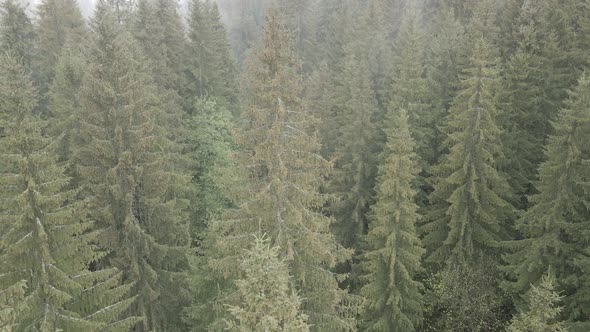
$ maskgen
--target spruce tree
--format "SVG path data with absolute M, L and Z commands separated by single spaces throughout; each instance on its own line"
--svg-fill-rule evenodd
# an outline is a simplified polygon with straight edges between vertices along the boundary
M 565 52 L 547 14 L 549 1 L 527 1 L 523 2 L 518 19 L 519 30 L 515 37 L 516 50 L 508 59 L 504 69 L 503 92 L 501 98 L 503 113 L 500 123 L 504 130 L 503 139 L 505 154 L 502 168 L 508 175 L 511 186 L 519 197 L 518 207 L 524 209 L 528 208 L 528 196 L 534 193 L 533 183 L 537 177 L 537 168 L 543 160 L 543 147 L 551 130 L 550 123 L 555 117 L 564 97 L 564 90 L 570 87 L 572 83 L 565 83 L 564 75 L 567 71 L 560 63 Z
M 188 31 L 189 43 L 188 48 L 189 60 L 189 81 L 193 82 L 188 89 L 188 98 L 212 96 L 218 99 L 219 104 L 231 110 L 237 101 L 235 92 L 237 87 L 235 70 L 230 51 L 225 29 L 221 23 L 221 18 L 216 4 L 201 0 L 191 0 L 189 7 L 190 14 L 188 22 L 189 33 Z
M 435 125 L 433 115 L 428 104 L 428 85 L 425 73 L 425 36 L 422 30 L 418 11 L 413 5 L 404 14 L 395 46 L 395 65 L 392 77 L 393 82 L 390 92 L 390 110 L 405 109 L 408 114 L 413 136 L 417 145 L 417 152 L 424 164 L 431 164 L 435 161 L 433 149 L 434 130 Z
M 273 331 L 277 332 L 284 331 L 309 331 L 309 327 L 306 322 L 307 318 L 300 310 L 302 300 L 289 287 L 290 280 L 287 262 L 279 257 L 280 247 L 271 247 L 270 238 L 264 236 L 255 238 L 253 248 L 247 251 L 239 264 L 244 275 L 242 279 L 236 280 L 239 302 L 238 306 L 229 306 L 228 309 L 233 319 L 228 322 L 228 329 L 234 331 Z
M 56 152 L 58 156 L 58 161 L 68 163 L 67 175 L 71 177 L 73 181 L 77 181 L 77 175 L 75 175 L 75 169 L 71 164 L 73 160 L 72 152 L 75 148 L 75 141 L 78 119 L 81 110 L 80 99 L 80 92 L 86 67 L 86 61 L 84 52 L 85 47 L 67 43 L 64 47 L 60 54 L 58 62 L 55 64 L 53 81 L 51 82 L 47 96 L 48 102 L 46 115 L 49 120 L 48 133 L 57 139 L 57 143 Z
M 554 276 L 550 273 L 542 277 L 538 286 L 532 285 L 530 290 L 527 293 L 528 310 L 525 312 L 520 312 L 517 316 L 513 318 L 507 330 L 510 332 L 563 332 L 567 331 L 564 323 L 557 320 L 562 308 L 556 306 L 563 298 L 555 291 L 556 281 Z
M 329 182 L 329 191 L 339 196 L 339 200 L 332 204 L 330 208 L 335 218 L 334 231 L 339 241 L 347 247 L 356 247 L 359 238 L 366 234 L 367 224 L 366 214 L 373 201 L 374 183 L 377 171 L 377 159 L 379 138 L 376 125 L 377 102 L 371 86 L 368 64 L 364 59 L 351 54 L 347 57 L 343 72 L 340 78 L 342 85 L 338 90 L 338 95 L 342 98 L 334 120 L 338 125 L 338 137 L 334 153 L 335 165 L 335 170 Z
M 315 133 L 313 116 L 302 104 L 300 98 L 301 89 L 300 66 L 292 51 L 290 35 L 276 11 L 269 11 L 262 46 L 254 50 L 247 62 L 244 97 L 243 128 L 237 139 L 242 149 L 240 161 L 246 185 L 236 201 L 238 208 L 228 212 L 224 219 L 211 225 L 214 238 L 214 256 L 210 263 L 213 269 L 227 278 L 235 273 L 236 261 L 241 249 L 250 246 L 249 236 L 258 230 L 271 236 L 273 240 L 273 246 L 278 246 L 280 257 L 288 263 L 290 273 L 293 277 L 291 289 L 299 292 L 304 300 L 302 310 L 308 317 L 313 330 L 324 331 L 354 329 L 354 320 L 350 318 L 349 297 L 344 290 L 339 289 L 337 275 L 330 271 L 336 264 L 350 258 L 350 253 L 339 246 L 329 230 L 332 220 L 319 211 L 329 197 L 319 192 L 330 169 L 330 164 L 318 154 L 320 148 Z
M 435 14 L 427 30 L 427 38 L 425 51 L 426 71 L 428 86 L 428 95 L 434 124 L 431 150 L 433 161 L 429 165 L 438 163 L 440 158 L 445 152 L 444 140 L 446 135 L 442 130 L 446 116 L 454 98 L 460 88 L 460 75 L 467 61 L 465 29 L 455 17 L 452 10 L 444 6 Z
M 386 115 L 385 130 L 392 125 L 387 116 L 393 114 L 394 110 L 404 109 L 408 113 L 412 135 L 417 145 L 416 152 L 420 159 L 420 173 L 416 180 L 420 188 L 417 199 L 420 205 L 425 205 L 427 201 L 427 194 L 430 190 L 425 183 L 425 177 L 428 173 L 429 165 L 435 164 L 437 157 L 436 126 L 441 124 L 442 120 L 440 109 L 432 109 L 429 103 L 429 86 L 426 74 L 426 62 L 425 55 L 426 45 L 425 34 L 421 27 L 420 16 L 418 10 L 414 5 L 410 5 L 403 16 L 396 41 L 394 53 L 395 61 L 390 92 L 390 100 L 389 111 Z
M 484 39 L 480 39 L 474 44 L 469 66 L 465 71 L 461 90 L 455 98 L 449 114 L 445 131 L 448 136 L 446 142 L 449 152 L 433 170 L 434 176 L 434 190 L 429 197 L 431 205 L 423 230 L 425 234 L 424 243 L 428 251 L 427 262 L 442 264 L 450 260 L 455 263 L 474 262 L 480 255 L 497 257 L 500 242 L 507 239 L 508 222 L 513 214 L 513 209 L 505 198 L 510 196 L 510 190 L 505 178 L 497 170 L 497 159 L 501 156 L 502 148 L 499 138 L 500 131 L 496 123 L 497 112 L 495 95 L 498 82 L 498 73 L 494 58 L 490 56 L 490 46 Z
M 50 83 L 53 79 L 56 66 L 62 53 L 62 49 L 68 44 L 73 45 L 80 45 L 84 43 L 87 36 L 86 25 L 76 0 L 43 0 L 37 7 L 38 15 L 38 19 L 36 23 L 36 34 L 37 40 L 35 52 L 35 66 L 40 72 L 41 93 L 44 93 Z
M 182 92 L 186 83 L 183 76 L 186 69 L 185 49 L 186 45 L 182 20 L 178 12 L 177 4 L 173 1 L 161 0 L 142 0 L 137 3 L 137 8 L 132 26 L 132 30 L 150 64 L 152 70 L 155 83 L 165 91 L 169 93 L 174 93 L 173 98 L 176 103 L 180 102 L 178 95 Z
M 588 169 L 587 164 L 590 157 L 590 151 L 586 143 L 590 138 L 590 80 L 586 74 L 580 78 L 578 86 L 571 93 L 565 108 L 561 110 L 555 125 L 555 133 L 550 137 L 546 150 L 547 160 L 539 167 L 540 179 L 537 189 L 540 192 L 531 198 L 532 206 L 517 223 L 517 227 L 523 235 L 525 239 L 513 242 L 513 252 L 507 258 L 507 270 L 512 278 L 504 286 L 509 290 L 524 293 L 531 284 L 537 284 L 545 272 L 550 267 L 564 292 L 564 315 L 572 321 L 588 321 L 590 302 L 588 291 L 590 287 L 589 279 L 585 270 L 590 262 L 587 247 L 589 225 L 588 220 L 588 206 L 590 199 L 587 187 Z
M 51 139 L 43 136 L 44 122 L 32 112 L 35 104 L 35 95 L 30 78 L 13 54 L 2 57 L 0 64 L 0 99 L 0 109 L 4 136 L 0 139 L 1 165 L 0 184 L 2 188 L 0 229 L 3 235 L 0 242 L 0 293 L 2 314 L 12 316 L 12 326 L 8 330 L 31 330 L 46 331 L 67 330 L 99 330 L 112 331 L 114 327 L 129 328 L 129 321 L 118 320 L 118 316 L 134 299 L 124 299 L 126 284 L 119 289 L 106 286 L 89 298 L 85 295 L 93 291 L 90 286 L 117 272 L 109 270 L 93 272 L 87 271 L 87 265 L 105 255 L 90 244 L 96 239 L 98 232 L 91 232 L 92 223 L 85 218 L 86 202 L 75 200 L 76 190 L 66 190 L 69 180 L 64 174 L 64 167 L 57 163 Z M 6 294 L 11 294 L 11 299 L 5 298 Z
M 26 13 L 24 8 L 14 0 L 3 0 L 0 4 L 0 47 L 4 50 L 13 52 L 15 57 L 21 61 L 27 69 L 31 70 L 31 63 L 33 51 L 33 44 L 35 36 L 32 24 Z
M 415 278 L 420 269 L 420 263 L 423 252 L 416 232 L 417 208 L 415 202 L 416 190 L 411 187 L 418 172 L 417 157 L 414 151 L 415 144 L 410 134 L 407 111 L 403 108 L 391 110 L 394 118 L 387 131 L 387 141 L 384 153 L 384 159 L 380 167 L 380 175 L 378 179 L 376 204 L 372 206 L 372 218 L 367 239 L 369 250 L 364 256 L 367 273 L 363 278 L 366 283 L 361 290 L 361 294 L 366 298 L 366 311 L 365 318 L 367 329 L 375 331 L 415 331 L 421 323 L 421 285 Z
M 184 289 L 188 288 L 186 274 L 188 268 L 187 249 L 189 237 L 183 198 L 187 180 L 179 166 L 174 164 L 176 148 L 166 135 L 167 124 L 166 107 L 159 98 L 158 90 L 150 76 L 150 72 L 131 36 L 119 22 L 117 7 L 109 1 L 103 0 L 98 2 L 91 28 L 95 34 L 80 95 L 82 109 L 78 139 L 80 146 L 75 151 L 75 161 L 91 204 L 91 217 L 106 230 L 98 238 L 99 246 L 113 250 L 99 262 L 99 266 L 111 266 L 123 271 L 122 281 L 135 283 L 129 295 L 138 297 L 125 315 L 142 317 L 142 322 L 136 326 L 137 331 L 181 329 L 180 310 L 188 301 Z

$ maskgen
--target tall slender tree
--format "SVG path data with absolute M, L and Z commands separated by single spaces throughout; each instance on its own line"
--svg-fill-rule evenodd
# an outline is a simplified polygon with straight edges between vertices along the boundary
M 179 315 L 188 298 L 184 291 L 187 287 L 185 273 L 188 269 L 187 248 L 189 238 L 183 197 L 187 179 L 173 162 L 176 149 L 166 135 L 167 122 L 166 107 L 159 98 L 158 90 L 136 44 L 120 23 L 116 4 L 103 0 L 98 2 L 91 28 L 95 35 L 80 95 L 82 110 L 78 140 L 80 145 L 75 154 L 76 163 L 91 203 L 91 217 L 106 229 L 98 239 L 100 247 L 113 249 L 111 253 L 99 262 L 99 266 L 113 266 L 123 271 L 123 281 L 135 283 L 129 294 L 138 298 L 125 314 L 142 317 L 142 322 L 135 327 L 138 331 L 182 329 Z
M 414 151 L 415 144 L 410 134 L 407 111 L 402 108 L 390 110 L 394 113 L 391 125 L 387 130 L 387 141 L 384 153 L 384 159 L 380 167 L 376 204 L 372 206 L 372 219 L 367 239 L 370 250 L 365 254 L 367 275 L 363 278 L 366 283 L 361 290 L 361 294 L 366 298 L 366 314 L 365 319 L 368 330 L 381 331 L 415 331 L 421 323 L 421 285 L 416 279 L 416 275 L 420 270 L 420 263 L 423 252 L 416 230 L 417 212 L 418 207 L 415 203 L 416 190 L 412 188 L 414 180 L 418 173 L 417 157 Z
M 113 275 L 117 271 L 107 270 L 94 273 L 87 271 L 87 264 L 105 255 L 91 245 L 99 233 L 90 231 L 92 224 L 85 217 L 85 202 L 75 200 L 76 191 L 66 190 L 69 180 L 64 174 L 64 167 L 57 163 L 51 139 L 43 136 L 44 122 L 32 112 L 35 104 L 35 93 L 29 76 L 13 54 L 2 56 L 0 63 L 0 117 L 2 122 L 3 134 L 0 143 L 1 162 L 0 166 L 1 206 L 0 229 L 3 235 L 0 241 L 0 292 L 3 298 L 8 294 L 15 297 L 2 302 L 2 313 L 12 316 L 12 326 L 8 330 L 37 330 L 41 331 L 70 330 L 109 330 L 113 327 L 128 328 L 130 320 L 118 320 L 118 316 L 134 299 L 124 299 L 127 284 L 116 290 L 107 286 L 93 294 L 100 297 L 109 296 L 107 300 L 87 298 L 91 285 Z M 85 306 L 79 306 L 75 304 L 84 302 Z
M 513 215 L 513 208 L 505 199 L 511 194 L 506 180 L 497 170 L 497 160 L 503 150 L 499 139 L 500 131 L 496 123 L 497 114 L 495 97 L 498 81 L 498 73 L 495 59 L 490 56 L 490 46 L 484 39 L 479 39 L 474 46 L 468 69 L 462 82 L 463 88 L 454 100 L 449 116 L 446 131 L 448 137 L 446 142 L 449 152 L 434 170 L 435 179 L 433 193 L 429 196 L 432 206 L 423 229 L 425 233 L 424 243 L 428 251 L 427 261 L 434 263 L 444 263 L 448 260 L 455 263 L 474 262 L 481 255 L 499 258 L 498 253 L 500 242 L 507 239 L 508 222 Z
M 150 64 L 155 82 L 163 91 L 174 94 L 174 102 L 180 103 L 179 96 L 182 92 L 186 83 L 183 76 L 186 69 L 186 42 L 183 24 L 175 2 L 163 0 L 140 0 L 137 5 L 132 30 Z
M 35 52 L 35 67 L 38 69 L 40 78 L 40 90 L 41 96 L 44 100 L 44 95 L 55 74 L 56 65 L 58 64 L 62 50 L 68 43 L 71 45 L 79 45 L 84 43 L 87 36 L 86 25 L 76 0 L 44 0 L 37 6 L 38 18 L 36 22 L 36 36 L 37 40 Z
M 33 55 L 34 31 L 33 26 L 23 7 L 14 0 L 3 0 L 0 4 L 0 22 L 1 26 L 0 35 L 0 45 L 3 50 L 9 50 L 13 52 L 16 58 L 20 60 L 24 64 L 27 69 L 31 70 L 31 63 Z
M 369 69 L 366 61 L 351 54 L 347 59 L 341 78 L 342 85 L 338 89 L 338 94 L 342 99 L 337 112 L 335 121 L 341 125 L 337 128 L 339 133 L 333 158 L 335 159 L 335 170 L 329 182 L 329 191 L 341 196 L 330 208 L 335 218 L 334 230 L 340 242 L 347 247 L 353 247 L 357 246 L 359 238 L 366 234 L 368 222 L 366 216 L 369 207 L 373 202 L 373 194 L 375 177 L 377 172 L 378 136 L 376 122 L 377 102 L 371 86 Z
M 555 126 L 555 132 L 550 138 L 546 150 L 547 160 L 540 167 L 540 181 L 537 188 L 540 192 L 531 198 L 533 207 L 524 214 L 516 225 L 525 238 L 514 243 L 514 251 L 507 258 L 508 264 L 507 269 L 513 278 L 505 284 L 507 289 L 523 293 L 533 284 L 537 284 L 547 269 L 551 268 L 564 293 L 564 313 L 571 321 L 587 321 L 589 316 L 588 307 L 590 284 L 585 268 L 590 261 L 587 248 L 587 236 L 590 225 L 588 221 L 588 206 L 590 199 L 587 187 L 588 169 L 587 164 L 590 157 L 590 151 L 585 143 L 590 137 L 590 80 L 586 74 L 580 78 L 578 86 L 571 93 L 565 108 L 561 110 Z
M 189 39 L 188 52 L 190 56 L 189 61 L 189 80 L 194 83 L 188 88 L 189 97 L 216 97 L 221 105 L 231 110 L 237 100 L 235 92 L 237 89 L 235 68 L 231 56 L 225 29 L 221 23 L 221 18 L 216 4 L 201 0 L 191 0 L 189 7 L 190 14 L 188 22 L 189 31 L 188 33 Z
M 286 259 L 293 279 L 292 290 L 297 290 L 304 299 L 302 308 L 314 330 L 323 331 L 353 329 L 355 324 L 348 311 L 349 297 L 346 291 L 339 289 L 337 275 L 330 271 L 337 263 L 349 258 L 351 253 L 338 245 L 329 229 L 332 220 L 319 211 L 329 197 L 320 193 L 319 189 L 330 169 L 330 164 L 318 154 L 320 147 L 316 138 L 313 115 L 303 107 L 300 98 L 301 86 L 300 65 L 293 53 L 290 35 L 277 11 L 269 11 L 262 45 L 253 52 L 247 62 L 244 97 L 243 130 L 238 136 L 238 143 L 242 146 L 241 163 L 248 184 L 236 202 L 238 208 L 227 213 L 224 219 L 211 225 L 216 249 L 211 264 L 214 269 L 226 276 L 232 275 L 241 249 L 250 246 L 249 236 L 259 230 L 272 236 L 274 246 L 278 246 L 281 259 Z

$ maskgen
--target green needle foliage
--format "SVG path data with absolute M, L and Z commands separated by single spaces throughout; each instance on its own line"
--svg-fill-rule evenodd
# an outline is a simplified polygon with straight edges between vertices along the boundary
M 564 323 L 557 320 L 562 308 L 556 306 L 564 298 L 555 291 L 556 282 L 555 277 L 550 273 L 542 277 L 538 286 L 532 285 L 530 290 L 527 293 L 528 311 L 519 313 L 512 321 L 507 331 L 512 332 L 566 332 L 567 330 Z
M 450 110 L 446 131 L 448 137 L 446 142 L 449 152 L 433 170 L 434 176 L 434 192 L 429 196 L 432 206 L 423 229 L 425 234 L 424 243 L 428 251 L 427 262 L 437 264 L 448 264 L 448 260 L 454 263 L 473 262 L 481 255 L 493 257 L 498 257 L 499 243 L 507 238 L 508 222 L 513 214 L 513 208 L 504 198 L 510 196 L 510 190 L 505 178 L 497 170 L 496 160 L 501 154 L 500 131 L 496 123 L 497 110 L 495 104 L 495 95 L 498 82 L 495 61 L 490 54 L 490 45 L 482 39 L 475 43 L 469 66 L 465 71 L 465 76 L 461 83 L 463 88 L 457 95 Z
M 9 51 L 13 52 L 15 58 L 22 62 L 27 69 L 31 70 L 31 63 L 33 56 L 33 44 L 35 36 L 33 26 L 24 9 L 16 0 L 3 0 L 0 4 L 0 46 L 3 51 Z
M 505 285 L 507 289 L 523 292 L 527 290 L 531 284 L 536 285 L 550 266 L 564 293 L 564 314 L 574 321 L 587 321 L 589 315 L 590 297 L 586 290 L 590 280 L 585 270 L 590 262 L 587 246 L 589 225 L 587 212 L 590 200 L 588 189 L 588 161 L 590 157 L 590 149 L 586 143 L 590 138 L 590 80 L 586 74 L 580 78 L 578 86 L 572 91 L 564 109 L 560 111 L 559 117 L 555 124 L 555 133 L 550 137 L 546 150 L 547 160 L 540 167 L 540 181 L 537 187 L 539 193 L 530 199 L 534 206 L 518 221 L 518 228 L 525 238 L 513 243 L 513 253 L 507 257 L 508 264 L 507 269 L 513 278 Z
M 126 291 L 107 284 L 94 290 L 93 286 L 117 272 L 110 270 L 92 272 L 87 270 L 87 265 L 105 255 L 92 244 L 100 233 L 91 231 L 92 223 L 85 218 L 86 201 L 76 201 L 76 190 L 66 190 L 70 180 L 64 175 L 64 167 L 57 164 L 53 141 L 42 134 L 45 124 L 38 115 L 34 115 L 35 95 L 30 78 L 14 55 L 2 56 L 0 63 L 0 99 L 0 114 L 3 136 L 0 140 L 1 165 L 0 184 L 2 188 L 0 229 L 2 233 L 0 241 L 0 311 L 4 317 L 2 322 L 9 331 L 21 331 L 92 330 L 114 331 L 116 326 L 125 326 L 124 322 L 118 321 L 119 313 L 129 305 L 132 299 L 120 301 Z
M 273 238 L 273 246 L 278 246 L 281 259 L 286 259 L 293 279 L 291 290 L 299 292 L 304 299 L 302 310 L 308 317 L 313 330 L 326 331 L 352 329 L 355 323 L 349 316 L 349 301 L 346 291 L 339 289 L 337 276 L 330 271 L 336 264 L 350 258 L 350 253 L 337 244 L 329 230 L 332 220 L 319 212 L 329 197 L 318 192 L 330 169 L 330 164 L 318 154 L 320 147 L 315 134 L 313 115 L 305 108 L 300 99 L 301 87 L 298 61 L 292 52 L 290 35 L 277 11 L 269 11 L 262 44 L 253 52 L 247 61 L 248 71 L 245 80 L 243 124 L 244 128 L 237 141 L 243 149 L 240 154 L 241 166 L 248 185 L 236 199 L 237 209 L 228 212 L 222 220 L 212 225 L 216 258 L 210 261 L 212 268 L 227 278 L 234 274 L 241 251 L 250 246 L 250 236 L 260 230 Z
M 44 0 L 37 6 L 38 18 L 35 29 L 36 33 L 37 43 L 35 58 L 35 66 L 39 73 L 40 86 L 42 87 L 41 94 L 45 93 L 55 74 L 56 67 L 62 54 L 62 51 L 66 45 L 83 45 L 88 35 L 85 21 L 80 11 L 77 1 L 73 0 Z
M 367 274 L 362 278 L 366 283 L 361 290 L 361 294 L 365 297 L 366 309 L 365 319 L 368 331 L 416 331 L 421 322 L 422 285 L 416 279 L 417 273 L 421 270 L 420 263 L 423 252 L 416 230 L 417 212 L 418 207 L 415 203 L 416 190 L 411 187 L 418 172 L 415 144 L 410 134 L 406 109 L 392 109 L 394 119 L 387 131 L 387 142 L 384 154 L 386 156 L 380 168 L 379 184 L 377 188 L 376 204 L 372 206 L 372 218 L 367 239 L 370 250 L 364 255 Z
M 255 238 L 253 248 L 247 251 L 239 264 L 245 277 L 236 281 L 239 295 L 239 306 L 229 306 L 228 309 L 233 319 L 228 322 L 228 329 L 232 331 L 260 331 L 279 332 L 283 331 L 302 332 L 309 331 L 306 314 L 301 313 L 300 308 L 302 300 L 289 287 L 290 280 L 287 262 L 279 257 L 279 246 L 271 247 L 270 238 L 264 236 Z
M 130 35 L 118 21 L 118 8 L 106 1 L 99 1 L 92 26 L 95 35 L 80 95 L 82 110 L 78 140 L 80 145 L 74 155 L 87 197 L 91 200 L 91 215 L 104 230 L 98 240 L 101 247 L 113 250 L 98 265 L 115 267 L 123 272 L 122 282 L 134 284 L 128 295 L 138 297 L 126 314 L 130 317 L 140 317 L 143 321 L 135 327 L 140 331 L 179 329 L 181 308 L 188 303 L 186 272 L 188 268 L 187 248 L 189 239 L 184 197 L 188 178 L 183 175 L 180 167 L 165 166 L 176 160 L 174 144 L 166 137 L 166 106 L 158 98 L 158 91 L 151 78 L 148 69 Z

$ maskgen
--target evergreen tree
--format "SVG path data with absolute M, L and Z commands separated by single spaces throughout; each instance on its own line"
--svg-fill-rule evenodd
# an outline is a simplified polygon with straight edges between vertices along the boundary
M 403 16 L 396 42 L 394 54 L 396 62 L 392 77 L 392 86 L 390 90 L 390 115 L 393 110 L 405 109 L 409 117 L 409 125 L 417 145 L 416 150 L 417 154 L 420 158 L 420 174 L 417 178 L 419 189 L 417 200 L 421 206 L 427 203 L 427 193 L 431 189 L 426 187 L 425 177 L 428 173 L 429 165 L 435 164 L 438 149 L 435 134 L 436 126 L 440 124 L 442 117 L 429 106 L 429 86 L 425 71 L 426 67 L 425 60 L 426 41 L 424 31 L 420 28 L 421 23 L 418 11 L 414 5 L 410 5 Z M 386 121 L 391 121 L 386 114 Z
M 337 263 L 349 258 L 351 253 L 339 247 L 329 229 L 332 220 L 318 211 L 329 198 L 318 191 L 330 169 L 330 164 L 318 155 L 320 147 L 315 136 L 313 115 L 304 108 L 300 101 L 301 85 L 298 70 L 300 66 L 292 51 L 289 33 L 276 11 L 270 11 L 268 17 L 262 47 L 254 51 L 249 59 L 245 79 L 244 102 L 247 106 L 243 114 L 244 128 L 237 141 L 242 146 L 242 170 L 247 177 L 247 185 L 237 201 L 238 208 L 228 212 L 224 219 L 212 225 L 215 238 L 215 258 L 210 261 L 213 269 L 227 278 L 234 273 L 240 249 L 249 247 L 248 237 L 259 230 L 272 236 L 274 246 L 278 246 L 280 257 L 286 259 L 293 279 L 292 290 L 298 290 L 304 299 L 302 310 L 308 317 L 313 330 L 325 331 L 353 329 L 354 321 L 350 318 L 348 294 L 338 287 L 337 276 L 329 270 Z
M 406 109 L 409 117 L 409 123 L 412 133 L 417 145 L 417 152 L 424 164 L 431 164 L 435 161 L 434 157 L 435 153 L 431 150 L 434 145 L 432 141 L 434 136 L 433 130 L 435 125 L 427 100 L 428 96 L 428 85 L 425 75 L 425 52 L 426 46 L 423 32 L 420 26 L 421 24 L 419 14 L 414 6 L 410 6 L 403 17 L 395 48 L 395 63 L 392 88 L 390 92 L 390 110 Z
M 195 83 L 189 87 L 188 96 L 192 97 L 196 96 L 205 97 L 209 96 L 218 98 L 219 104 L 231 110 L 236 101 L 235 69 L 231 57 L 225 29 L 221 23 L 220 15 L 216 5 L 202 0 L 191 0 L 190 4 L 189 29 L 189 37 L 188 54 L 190 54 L 189 63 L 189 81 Z
M 122 281 L 135 283 L 129 294 L 138 298 L 125 314 L 142 317 L 143 322 L 136 327 L 137 331 L 182 329 L 180 317 L 181 309 L 188 302 L 186 272 L 188 268 L 187 249 L 189 235 L 183 206 L 187 180 L 179 165 L 174 164 L 176 147 L 166 136 L 166 105 L 159 100 L 158 90 L 150 78 L 150 73 L 130 35 L 120 25 L 117 7 L 108 1 L 102 0 L 98 4 L 91 26 L 95 35 L 80 95 L 82 110 L 78 140 L 80 144 L 75 153 L 76 163 L 91 203 L 91 217 L 106 229 L 98 239 L 100 247 L 113 249 L 111 253 L 99 262 L 99 266 L 114 266 L 123 272 Z
M 24 8 L 13 0 L 3 0 L 0 4 L 0 47 L 4 50 L 13 52 L 15 57 L 21 61 L 27 69 L 31 69 L 31 65 L 34 37 L 34 30 L 30 20 L 27 16 Z
M 164 0 L 142 0 L 138 2 L 132 30 L 150 64 L 152 70 L 155 83 L 166 92 L 174 94 L 172 97 L 176 103 L 180 102 L 178 94 L 182 92 L 186 83 L 183 78 L 186 67 L 185 53 L 186 41 L 184 35 L 184 27 L 175 2 Z
M 433 158 L 429 165 L 438 164 L 440 156 L 446 152 L 444 144 L 445 134 L 442 130 L 446 116 L 454 98 L 460 88 L 460 75 L 467 61 L 465 29 L 455 17 L 452 10 L 444 6 L 433 16 L 431 25 L 427 29 L 427 39 L 425 43 L 426 71 L 428 86 L 428 98 L 432 108 L 431 113 L 433 125 L 432 132 L 433 132 L 431 152 Z
M 550 121 L 554 119 L 564 97 L 564 90 L 572 85 L 564 82 L 564 75 L 567 71 L 560 62 L 563 54 L 562 46 L 547 14 L 549 1 L 527 1 L 523 2 L 518 19 L 519 29 L 515 37 L 516 51 L 510 57 L 505 65 L 502 101 L 503 114 L 501 124 L 505 132 L 503 136 L 505 155 L 502 168 L 509 175 L 510 183 L 520 200 L 518 207 L 524 209 L 528 207 L 528 196 L 534 193 L 533 183 L 537 177 L 537 168 L 543 160 L 543 149 L 547 136 L 551 131 Z
M 508 329 L 509 332 L 563 332 L 567 331 L 563 322 L 556 321 L 562 309 L 561 307 L 555 307 L 562 298 L 555 290 L 555 278 L 549 273 L 541 278 L 540 284 L 537 286 L 532 285 L 527 295 L 529 308 L 527 312 L 520 312 L 517 316 L 513 318 Z
M 370 249 L 365 255 L 368 274 L 363 278 L 367 281 L 360 292 L 366 299 L 366 321 L 368 330 L 381 331 L 415 331 L 420 324 L 422 296 L 420 292 L 421 285 L 415 278 L 420 269 L 420 262 L 423 251 L 416 233 L 417 205 L 414 203 L 416 192 L 411 186 L 418 172 L 415 144 L 410 134 L 406 109 L 400 109 L 392 109 L 394 120 L 387 132 L 387 142 L 384 154 L 385 158 L 380 168 L 376 204 L 372 206 L 372 220 L 367 238 Z
M 564 292 L 564 313 L 571 321 L 588 321 L 590 302 L 588 292 L 590 283 L 585 269 L 590 261 L 585 243 L 588 241 L 588 206 L 590 199 L 587 188 L 588 169 L 587 165 L 590 155 L 586 142 L 590 139 L 590 79 L 584 74 L 560 113 L 555 126 L 555 132 L 550 138 L 546 150 L 547 160 L 540 167 L 540 181 L 537 188 L 540 192 L 530 199 L 534 206 L 524 214 L 516 225 L 523 235 L 524 239 L 513 243 L 513 253 L 507 257 L 507 269 L 514 279 L 506 283 L 505 288 L 522 293 L 527 290 L 531 284 L 536 285 L 545 272 L 550 267 Z
M 100 293 L 94 293 L 95 297 L 109 296 L 107 300 L 88 298 L 84 301 L 85 306 L 73 305 L 82 301 L 93 283 L 101 281 L 101 276 L 112 274 L 109 270 L 92 273 L 86 271 L 87 264 L 105 255 L 95 249 L 89 242 L 95 240 L 98 232 L 88 232 L 93 224 L 85 219 L 85 201 L 75 201 L 75 191 L 64 190 L 69 180 L 64 175 L 64 168 L 57 164 L 51 140 L 42 135 L 43 121 L 32 112 L 35 104 L 35 95 L 30 79 L 14 55 L 2 57 L 0 65 L 0 97 L 2 101 L 0 108 L 4 136 L 0 140 L 2 157 L 0 181 L 2 188 L 0 229 L 3 235 L 0 242 L 0 295 L 11 294 L 14 298 L 0 301 L 3 315 L 9 315 L 12 325 L 8 330 L 36 330 L 41 331 L 72 330 L 103 330 L 112 331 L 114 327 L 129 328 L 128 321 L 117 321 L 119 313 L 127 307 L 133 299 L 122 299 L 125 292 L 121 289 L 102 288 Z
M 341 78 L 342 85 L 339 89 L 338 95 L 344 97 L 336 114 L 339 134 L 334 154 L 335 164 L 335 170 L 329 184 L 329 191 L 340 196 L 338 201 L 332 204 L 331 209 L 335 218 L 334 231 L 341 243 L 348 247 L 356 247 L 359 237 L 366 235 L 367 221 L 366 214 L 373 201 L 374 182 L 377 171 L 378 140 L 376 122 L 377 103 L 371 86 L 368 65 L 366 61 L 351 54 L 347 59 Z
M 54 77 L 48 92 L 48 99 L 47 116 L 49 120 L 48 133 L 57 139 L 56 154 L 57 152 L 59 162 L 73 163 L 72 152 L 75 148 L 75 141 L 78 119 L 81 110 L 80 99 L 80 91 L 87 64 L 84 54 L 84 47 L 76 46 L 67 42 L 60 55 L 58 62 L 55 66 L 54 71 Z M 74 167 L 68 166 L 66 173 L 74 181 L 78 180 Z
M 498 80 L 497 68 L 490 54 L 490 45 L 481 38 L 474 46 L 469 68 L 465 72 L 465 77 L 462 82 L 463 88 L 454 100 L 449 116 L 446 131 L 448 137 L 446 142 L 449 152 L 433 170 L 435 175 L 434 190 L 429 198 L 432 206 L 423 229 L 425 234 L 424 243 L 428 250 L 427 261 L 440 264 L 450 260 L 455 263 L 474 262 L 480 255 L 497 257 L 500 242 L 507 239 L 508 222 L 514 211 L 505 198 L 510 196 L 510 191 L 505 179 L 497 170 L 497 158 L 501 155 L 502 147 L 499 141 L 500 130 L 495 122 L 497 114 L 495 96 Z
M 300 312 L 301 300 L 289 287 L 289 273 L 287 264 L 284 259 L 279 258 L 279 247 L 271 247 L 270 238 L 264 236 L 256 238 L 252 249 L 246 252 L 240 264 L 244 277 L 236 281 L 240 301 L 238 306 L 229 306 L 228 310 L 233 318 L 228 325 L 229 330 L 236 331 L 294 331 L 310 331 L 306 321 L 308 317 Z
M 35 52 L 35 67 L 39 70 L 42 90 L 39 92 L 44 93 L 54 76 L 55 68 L 59 61 L 62 50 L 68 43 L 71 45 L 79 45 L 84 43 L 87 35 L 85 22 L 76 0 L 44 0 L 37 6 L 38 14 L 38 19 L 36 23 L 36 34 L 37 40 Z
M 195 241 L 200 241 L 205 234 L 207 225 L 211 220 L 220 218 L 227 207 L 231 206 L 224 187 L 230 184 L 235 165 L 231 159 L 233 148 L 231 114 L 211 100 L 203 99 L 196 101 L 193 107 L 193 113 L 187 121 L 186 127 L 189 134 L 185 143 L 189 150 L 188 154 L 191 160 L 194 190 L 191 202 L 191 232 Z M 200 245 L 194 242 L 195 247 Z
M 485 259 L 476 264 L 451 264 L 426 278 L 424 282 L 426 289 L 424 300 L 424 318 L 423 331 L 500 331 L 504 329 L 504 325 L 508 318 L 503 307 L 503 296 L 498 288 L 497 267 L 492 260 Z

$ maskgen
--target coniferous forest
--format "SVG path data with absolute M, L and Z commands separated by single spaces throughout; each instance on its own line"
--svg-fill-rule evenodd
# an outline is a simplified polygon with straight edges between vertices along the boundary
M 335 331 L 430 332 L 435 331 L 590 332 L 590 0 L 184 0 L 37 0 L 34 5 L 18 0 L 0 0 L 0 332 L 20 332 Z

